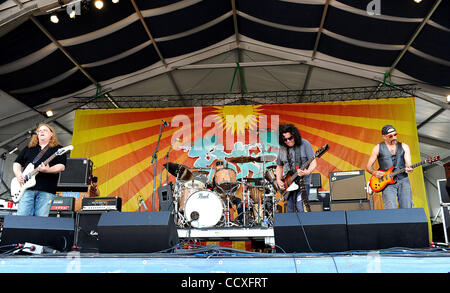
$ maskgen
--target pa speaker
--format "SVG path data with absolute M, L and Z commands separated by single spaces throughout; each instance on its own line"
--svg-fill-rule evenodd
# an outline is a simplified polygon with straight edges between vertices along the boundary
M 275 243 L 278 251 L 289 253 L 296 252 L 327 252 L 348 251 L 348 244 L 345 211 L 330 211 L 328 212 L 294 213 L 275 214 L 274 231 Z
M 72 191 L 87 192 L 89 186 L 91 182 L 93 164 L 91 160 L 87 158 L 68 158 L 66 163 L 65 170 L 60 173 L 57 188 L 58 191 Z
M 173 206 L 172 184 L 170 183 L 165 185 L 158 188 L 159 204 L 159 211 L 172 211 L 174 207 Z
M 109 212 L 102 215 L 98 223 L 99 241 L 100 252 L 132 253 L 143 252 L 154 252 L 163 251 L 171 248 L 177 244 L 179 240 L 172 213 L 168 211 L 160 212 Z
M 67 251 L 71 249 L 73 245 L 74 233 L 74 220 L 70 218 L 24 216 L 4 215 L 3 230 L 1 236 L 1 245 L 16 244 L 27 242 L 43 246 L 47 246 L 59 251 Z
M 365 187 L 366 183 L 364 170 L 353 170 L 355 171 L 350 171 L 330 172 L 329 175 L 331 198 L 332 201 L 339 200 L 349 200 L 366 199 L 367 197 Z
M 422 208 L 413 208 L 409 209 L 397 209 L 375 210 L 347 211 L 347 225 L 350 250 L 373 250 L 397 247 L 424 248 L 429 246 L 428 229 L 428 223 L 426 215 Z

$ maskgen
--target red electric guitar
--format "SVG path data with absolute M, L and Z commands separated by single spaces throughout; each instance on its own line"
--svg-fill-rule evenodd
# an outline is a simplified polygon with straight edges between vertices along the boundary
M 387 185 L 392 184 L 396 182 L 394 179 L 395 176 L 406 171 L 406 168 L 401 169 L 397 171 L 393 172 L 394 166 L 385 171 L 382 170 L 378 170 L 384 173 L 384 174 L 382 178 L 377 178 L 376 176 L 372 175 L 370 179 L 369 184 L 370 188 L 375 192 L 379 192 L 383 190 Z M 413 168 L 415 168 L 422 165 L 426 163 L 430 164 L 432 163 L 440 160 L 440 156 L 436 156 L 434 157 L 428 158 L 425 160 L 411 166 Z

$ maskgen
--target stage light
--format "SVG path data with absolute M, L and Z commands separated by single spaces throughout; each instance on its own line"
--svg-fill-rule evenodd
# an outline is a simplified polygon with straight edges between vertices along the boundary
M 94 3 L 95 7 L 98 9 L 102 9 L 104 5 L 103 1 L 101 0 L 96 0 Z
M 52 14 L 50 18 L 50 21 L 56 24 L 57 23 L 59 22 L 58 16 L 56 14 Z
M 447 103 L 450 103 L 450 94 L 448 95 L 447 95 L 446 99 L 447 97 Z
M 113 1 L 111 2 L 115 4 L 119 2 L 119 0 L 112 0 Z
M 47 117 L 52 117 L 54 114 L 52 110 L 47 110 L 46 113 Z
M 421 3 L 423 1 L 421 0 L 414 0 L 415 3 Z
M 73 10 L 69 13 L 69 17 L 73 19 L 74 19 L 76 15 L 76 11 L 74 10 Z

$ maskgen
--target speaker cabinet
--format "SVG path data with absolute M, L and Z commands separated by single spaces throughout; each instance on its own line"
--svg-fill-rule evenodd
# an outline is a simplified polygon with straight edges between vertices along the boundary
M 107 212 L 93 211 L 81 211 L 76 214 L 76 230 L 74 244 L 81 252 L 85 252 L 89 253 L 98 252 L 99 250 L 98 224 L 100 218 L 102 214 Z
M 429 246 L 428 229 L 428 223 L 426 215 L 422 208 L 412 208 L 410 209 L 397 209 L 375 210 L 347 211 L 347 226 L 350 250 L 373 250 L 390 248 L 395 247 L 424 248 Z
M 42 217 L 28 216 L 4 215 L 3 229 L 1 235 L 1 245 L 16 244 L 27 242 L 43 246 L 46 246 L 59 251 L 68 251 L 72 248 L 74 236 L 74 220 L 70 218 Z
M 165 185 L 158 188 L 159 204 L 159 211 L 172 211 L 174 207 L 173 206 L 172 184 L 170 183 Z
M 143 252 L 154 252 L 163 251 L 169 249 L 177 244 L 179 240 L 172 213 L 168 211 L 160 212 L 111 212 L 102 214 L 98 224 L 100 252 L 132 253 Z
M 338 211 L 359 210 L 369 210 L 371 209 L 369 200 L 349 200 L 345 201 L 332 201 L 330 204 L 330 209 L 333 211 Z
M 366 183 L 364 170 L 357 170 L 353 171 L 329 172 L 330 187 L 331 199 L 332 201 L 339 200 L 348 200 L 367 199 L 367 194 L 365 188 Z
M 57 188 L 58 191 L 72 191 L 87 192 L 89 186 L 91 182 L 93 164 L 91 160 L 87 158 L 68 158 L 66 165 L 65 170 L 59 174 L 59 178 Z
M 275 244 L 280 252 L 292 253 L 295 252 L 335 252 L 348 250 L 348 244 L 345 211 L 330 211 L 328 212 L 294 213 L 275 214 L 274 229 Z

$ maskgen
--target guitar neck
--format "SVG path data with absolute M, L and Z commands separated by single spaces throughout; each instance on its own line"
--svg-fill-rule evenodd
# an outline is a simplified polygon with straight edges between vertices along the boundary
M 53 154 L 43 162 L 41 163 L 45 165 L 46 165 L 52 160 L 56 157 L 57 153 L 55 153 Z M 39 171 L 38 172 L 37 168 L 33 168 L 35 169 L 30 173 L 30 176 L 32 176 L 36 175 Z
M 396 171 L 391 174 L 392 177 L 397 175 L 406 171 L 406 167 L 401 169 L 397 171 Z M 417 163 L 411 166 L 411 168 L 415 168 L 424 164 L 428 161 L 426 160 L 423 161 L 418 163 Z
M 300 170 L 303 170 L 308 167 L 311 162 L 317 157 L 315 156 L 314 156 L 311 158 L 303 164 L 302 165 L 300 168 Z M 295 173 L 293 174 L 290 181 L 293 182 L 298 177 L 298 173 L 297 172 L 293 172 Z

